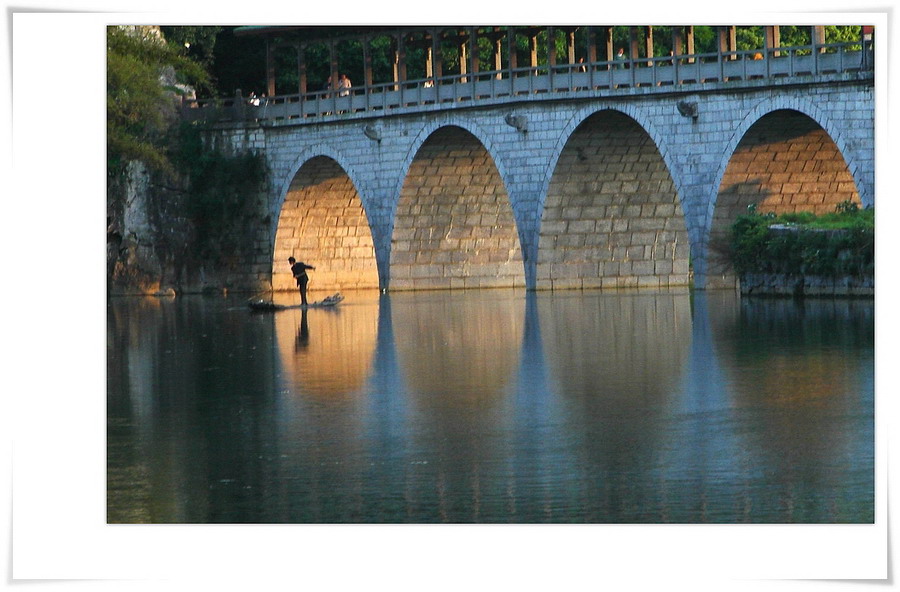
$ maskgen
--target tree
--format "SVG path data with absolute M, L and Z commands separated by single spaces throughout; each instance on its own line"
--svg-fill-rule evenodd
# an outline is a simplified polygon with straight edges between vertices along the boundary
M 188 83 L 205 89 L 208 85 L 208 75 L 200 65 L 183 54 L 183 47 L 169 45 L 156 27 L 138 26 L 130 27 L 112 26 L 107 28 L 107 151 L 109 172 L 114 175 L 121 172 L 129 160 L 140 160 L 153 170 L 171 170 L 171 164 L 166 156 L 168 132 L 176 98 L 183 89 L 176 85 Z

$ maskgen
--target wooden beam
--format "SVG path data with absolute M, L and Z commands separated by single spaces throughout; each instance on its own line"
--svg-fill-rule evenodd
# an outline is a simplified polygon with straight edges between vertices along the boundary
M 645 54 L 648 59 L 652 59 L 654 56 L 653 26 L 645 26 Z M 652 66 L 652 62 L 648 62 L 648 66 Z

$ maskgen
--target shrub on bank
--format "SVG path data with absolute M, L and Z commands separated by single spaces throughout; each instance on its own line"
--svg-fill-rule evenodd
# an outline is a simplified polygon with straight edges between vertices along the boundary
M 874 209 L 861 209 L 854 203 L 847 201 L 837 205 L 835 212 L 818 216 L 808 212 L 783 214 L 759 213 L 754 205 L 749 207 L 747 214 L 738 217 L 732 227 L 732 262 L 738 274 L 755 273 L 826 276 L 874 276 Z

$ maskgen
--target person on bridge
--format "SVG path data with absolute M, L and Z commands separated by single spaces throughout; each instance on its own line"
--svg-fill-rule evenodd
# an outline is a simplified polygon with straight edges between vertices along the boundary
M 339 77 L 338 86 L 339 92 L 339 96 L 343 97 L 349 95 L 352 84 L 349 78 L 346 74 L 342 73 Z
M 307 304 L 307 287 L 309 280 L 306 270 L 316 268 L 301 262 L 297 262 L 294 257 L 288 259 L 293 277 L 297 280 L 297 285 L 300 291 L 301 299 L 301 305 L 306 306 Z

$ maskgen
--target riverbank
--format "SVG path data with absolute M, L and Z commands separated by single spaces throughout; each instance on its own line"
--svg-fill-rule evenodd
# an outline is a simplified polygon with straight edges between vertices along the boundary
M 779 215 L 759 212 L 753 207 L 745 215 L 739 216 L 732 227 L 732 260 L 740 281 L 741 294 L 784 296 L 874 297 L 874 210 L 862 210 L 853 202 L 841 202 L 835 212 L 819 216 L 806 212 L 787 213 Z
M 836 277 L 829 276 L 765 273 L 745 273 L 740 276 L 740 291 L 742 295 L 789 296 L 796 297 L 849 297 L 874 298 L 875 292 L 874 276 L 870 275 L 862 276 L 852 276 L 848 275 Z

